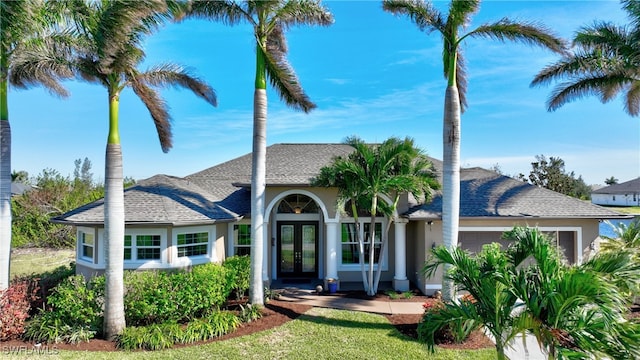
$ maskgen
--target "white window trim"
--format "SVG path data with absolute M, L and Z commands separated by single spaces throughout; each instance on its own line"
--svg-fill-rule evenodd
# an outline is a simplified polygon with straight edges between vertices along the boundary
M 547 226 L 537 227 L 538 226 L 534 227 L 543 232 L 563 232 L 563 231 L 576 233 L 575 246 L 575 257 L 577 265 L 581 264 L 583 260 L 583 250 L 582 243 L 583 245 L 582 227 L 560 226 L 555 227 L 553 226 Z M 507 227 L 509 226 L 501 227 L 503 226 L 491 227 L 464 227 L 459 227 L 459 232 L 466 232 L 470 231 L 477 232 L 503 232 L 512 230 L 513 226 Z
M 180 267 L 203 264 L 218 261 L 215 249 L 214 242 L 216 235 L 216 225 L 210 226 L 199 226 L 177 227 L 173 228 L 172 235 L 171 255 L 172 254 L 171 262 L 173 266 Z M 207 254 L 201 255 L 178 257 L 178 249 L 177 238 L 179 234 L 189 234 L 192 233 L 207 233 L 208 238 L 207 245 Z
M 235 249 L 236 249 L 234 233 L 234 226 L 237 225 L 249 225 L 249 227 L 251 227 L 251 223 L 250 222 L 245 220 L 246 221 L 242 221 L 231 223 L 229 224 L 228 229 L 228 240 L 229 238 L 227 249 L 229 256 L 229 257 L 234 256 L 235 256 Z
M 338 257 L 338 271 L 348 271 L 352 272 L 361 271 L 361 267 L 359 263 L 353 264 L 342 264 L 342 244 L 341 233 L 342 225 L 346 223 L 355 223 L 354 218 L 342 218 L 338 225 L 337 253 Z M 389 242 L 382 253 L 382 271 L 388 271 L 388 254 Z M 360 236 L 364 237 L 364 223 L 370 224 L 370 218 L 359 218 L 359 222 Z M 380 218 L 379 222 L 376 218 L 376 223 L 381 223 L 382 231 L 383 233 L 386 228 L 386 218 Z M 379 264 L 374 264 L 373 268 L 375 272 L 378 270 Z M 365 268 L 368 269 L 369 265 L 365 262 Z
M 148 269 L 165 267 L 168 262 L 167 249 L 167 234 L 166 229 L 150 228 L 127 228 L 125 231 L 125 235 L 130 235 L 132 238 L 132 254 L 135 247 L 136 235 L 156 235 L 160 236 L 160 260 L 140 260 L 136 259 L 128 260 L 124 260 L 124 269 Z
M 98 244 L 98 236 L 97 236 L 94 228 L 84 227 L 77 227 L 77 251 L 76 257 L 77 261 L 84 263 L 89 264 L 93 266 L 95 260 L 94 260 L 98 250 L 97 246 Z M 93 250 L 93 257 L 90 258 L 83 255 L 83 249 L 82 234 L 88 234 L 92 235 L 94 239 Z

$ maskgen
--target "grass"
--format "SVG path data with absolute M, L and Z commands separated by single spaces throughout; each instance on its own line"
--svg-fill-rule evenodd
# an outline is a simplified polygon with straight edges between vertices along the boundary
M 624 214 L 633 215 L 640 215 L 640 207 L 638 206 L 633 206 L 629 207 L 607 207 L 610 209 Z
M 29 248 L 27 249 L 16 249 L 12 250 L 10 266 L 10 277 L 42 273 L 56 268 L 62 265 L 66 265 L 75 260 L 75 249 L 53 249 Z
M 277 328 L 242 337 L 195 346 L 152 352 L 143 351 L 129 352 L 90 352 L 58 350 L 54 344 L 45 345 L 40 350 L 26 349 L 16 349 L 10 354 L 11 349 L 1 349 L 3 354 L 13 358 L 38 358 L 45 354 L 47 359 L 84 359 L 89 357 L 93 360 L 108 359 L 227 359 L 231 360 L 272 359 L 360 359 L 420 359 L 427 358 L 437 360 L 483 360 L 496 359 L 495 349 L 471 350 L 460 350 L 438 349 L 435 354 L 430 354 L 424 345 L 399 333 L 382 315 L 351 311 L 315 308 L 300 317 Z M 13 251 L 11 262 L 11 276 L 45 272 L 74 260 L 74 250 L 56 250 L 31 249 Z
M 402 335 L 381 315 L 352 311 L 315 308 L 300 317 L 277 328 L 243 337 L 208 344 L 154 352 L 120 352 L 116 354 L 107 352 L 95 352 L 91 353 L 72 351 L 61 351 L 57 354 L 47 357 L 51 359 L 83 359 L 90 356 L 93 360 L 120 358 L 119 359 L 240 359 L 244 360 L 275 359 L 395 359 L 422 359 L 427 358 L 437 360 L 454 359 L 493 360 L 496 356 L 495 349 L 471 350 L 452 350 L 438 349 L 435 354 L 429 354 L 424 345 Z

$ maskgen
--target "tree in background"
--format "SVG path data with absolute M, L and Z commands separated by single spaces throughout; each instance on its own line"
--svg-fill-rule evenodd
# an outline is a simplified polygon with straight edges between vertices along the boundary
M 121 93 L 125 88 L 131 88 L 148 110 L 155 125 L 163 152 L 168 152 L 172 146 L 171 118 L 167 105 L 155 88 L 172 87 L 186 88 L 210 104 L 216 106 L 216 94 L 208 84 L 194 76 L 182 67 L 171 63 L 160 64 L 143 71 L 136 68 L 146 59 L 142 41 L 145 35 L 149 35 L 167 20 L 171 19 L 178 8 L 178 4 L 161 0 L 137 0 L 133 1 L 79 1 L 68 3 L 78 35 L 74 61 L 70 65 L 81 80 L 101 85 L 107 89 L 109 112 L 105 167 L 105 238 L 104 242 L 105 256 L 105 297 L 104 332 L 107 339 L 112 339 L 125 328 L 123 296 L 123 268 L 125 223 L 123 181 L 123 163 L 119 129 L 119 101 Z
M 254 32 L 256 51 L 256 68 L 254 92 L 254 104 L 251 194 L 251 274 L 250 303 L 257 305 L 264 305 L 263 273 L 264 230 L 264 202 L 266 182 L 266 143 L 267 97 L 266 89 L 268 80 L 282 100 L 291 108 L 308 112 L 316 107 L 304 91 L 293 68 L 287 60 L 287 47 L 285 33 L 289 27 L 301 25 L 316 25 L 327 26 L 333 23 L 333 15 L 316 0 L 245 1 L 239 2 L 230 0 L 190 1 L 190 7 L 187 13 L 188 17 L 209 19 L 215 21 L 219 21 L 232 26 L 244 22 L 251 25 Z
M 590 199 L 591 188 L 585 183 L 581 176 L 576 177 L 573 171 L 568 174 L 565 170 L 565 163 L 560 157 L 551 157 L 548 159 L 543 155 L 536 155 L 536 161 L 531 163 L 532 169 L 527 177 L 520 173 L 520 178 L 534 185 L 564 194 L 570 196 L 585 200 Z
M 8 88 L 9 84 L 18 89 L 26 89 L 35 85 L 42 85 L 53 94 L 60 96 L 67 96 L 67 92 L 60 84 L 60 79 L 72 77 L 73 73 L 59 63 L 58 59 L 66 54 L 64 45 L 69 35 L 56 25 L 60 13 L 55 6 L 57 2 L 31 1 L 0 1 L 0 290 L 8 287 L 11 244 L 11 135 L 8 106 Z
M 469 38 L 483 38 L 504 41 L 509 40 L 542 47 L 558 53 L 564 53 L 566 46 L 564 41 L 552 35 L 550 31 L 541 25 L 530 22 L 519 22 L 504 18 L 495 22 L 483 24 L 472 30 L 464 32 L 469 24 L 473 15 L 479 10 L 480 0 L 459 1 L 451 0 L 448 14 L 442 14 L 430 1 L 416 0 L 383 0 L 383 9 L 394 14 L 406 15 L 415 23 L 420 30 L 427 33 L 438 31 L 442 37 L 443 72 L 447 82 L 445 97 L 443 124 L 443 239 L 444 245 L 450 249 L 456 248 L 458 241 L 460 190 L 460 139 L 461 113 L 467 108 L 466 93 L 467 81 L 462 48 L 462 43 Z M 442 292 L 444 300 L 449 301 L 454 300 L 455 288 L 451 281 L 444 279 Z M 445 272 L 449 265 L 444 263 Z
M 379 265 L 374 280 L 374 264 L 382 264 L 382 259 L 388 240 L 388 233 L 391 225 L 395 219 L 397 204 L 402 194 L 411 193 L 416 199 L 431 200 L 431 190 L 439 188 L 433 165 L 419 148 L 415 147 L 413 139 L 409 138 L 401 139 L 391 138 L 380 144 L 367 144 L 357 137 L 352 137 L 344 141 L 355 149 L 347 156 L 334 159 L 333 164 L 322 168 L 320 174 L 313 180 L 314 186 L 337 187 L 339 192 L 339 203 L 343 205 L 349 202 L 351 206 L 351 215 L 354 219 L 356 240 L 359 245 L 359 262 L 363 278 L 363 285 L 368 295 L 374 296 L 377 292 L 382 267 Z M 359 233 L 359 211 L 367 214 L 370 218 L 369 234 L 365 234 L 366 243 Z M 387 218 L 386 228 L 378 234 L 376 230 L 376 217 L 379 213 Z M 384 198 L 393 199 L 388 204 Z M 379 238 L 380 247 L 375 246 Z M 365 261 L 369 267 L 365 271 Z
M 75 229 L 69 226 L 51 223 L 50 219 L 83 205 L 102 198 L 104 194 L 103 186 L 94 182 L 91 173 L 91 163 L 86 157 L 83 163 L 80 158 L 75 161 L 76 167 L 74 178 L 62 176 L 58 171 L 51 169 L 45 169 L 33 179 L 27 181 L 35 185 L 35 187 L 21 195 L 12 197 L 12 247 L 34 247 L 65 248 L 74 246 L 76 238 Z M 82 170 L 79 169 L 82 162 Z
M 624 111 L 633 117 L 640 114 L 640 3 L 636 0 L 623 0 L 621 2 L 631 21 L 628 25 L 619 26 L 609 22 L 596 22 L 592 25 L 580 28 L 574 37 L 573 44 L 576 49 L 571 53 L 564 56 L 557 62 L 542 69 L 536 76 L 530 85 L 535 86 L 547 85 L 553 82 L 558 82 L 548 99 L 547 106 L 549 111 L 554 111 L 565 104 L 591 95 L 597 96 L 602 103 L 609 102 L 620 94 L 624 95 Z
M 619 180 L 613 176 L 611 176 L 611 177 L 604 180 L 605 184 L 609 186 L 617 184 Z

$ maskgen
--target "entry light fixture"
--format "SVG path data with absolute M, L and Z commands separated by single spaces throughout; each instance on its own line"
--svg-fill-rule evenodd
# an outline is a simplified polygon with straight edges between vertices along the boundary
M 294 209 L 293 208 L 295 214 L 301 214 L 302 212 L 302 208 L 299 206 L 295 206 Z

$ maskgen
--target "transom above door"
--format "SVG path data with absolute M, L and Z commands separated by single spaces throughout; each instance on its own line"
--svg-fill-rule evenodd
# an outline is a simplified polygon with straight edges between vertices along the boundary
M 318 221 L 277 221 L 278 233 L 278 245 L 277 249 L 278 267 L 278 277 L 283 278 L 317 278 L 318 274 Z

